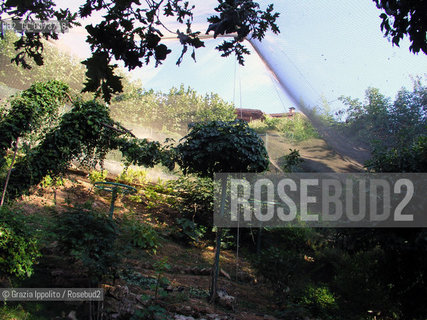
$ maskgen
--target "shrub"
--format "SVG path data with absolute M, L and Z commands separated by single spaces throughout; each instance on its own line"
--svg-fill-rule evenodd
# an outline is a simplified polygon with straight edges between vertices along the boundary
M 97 182 L 105 182 L 106 178 L 108 174 L 108 171 L 106 170 L 96 171 L 98 170 L 92 170 L 89 174 L 89 179 L 92 183 L 93 184 Z
M 149 225 L 141 222 L 134 218 L 123 217 L 121 224 L 122 237 L 136 247 L 148 250 L 150 250 L 155 253 L 159 245 L 159 237 L 156 231 Z
M 146 182 L 147 172 L 144 170 L 128 168 L 127 168 L 122 171 L 122 173 L 117 177 L 117 181 L 121 181 L 127 183 L 138 183 L 142 184 L 142 183 Z
M 23 278 L 31 276 L 33 272 L 33 266 L 41 255 L 39 252 L 38 243 L 29 228 L 25 225 L 24 217 L 20 213 L 12 211 L 4 206 L 0 211 L 0 273 L 9 276 L 14 276 L 19 278 Z
M 115 246 L 115 241 L 117 237 L 117 229 L 114 221 L 109 218 L 107 214 L 94 211 L 88 206 L 79 206 L 74 208 L 70 208 L 62 214 L 58 215 L 57 232 L 59 246 L 67 255 L 75 260 L 80 260 L 87 269 L 90 276 L 94 276 L 97 280 L 101 279 L 103 275 L 110 275 L 115 273 L 115 268 L 119 261 L 119 256 Z
M 278 131 L 285 135 L 284 136 L 293 141 L 299 142 L 313 138 L 318 138 L 319 136 L 317 132 L 307 118 L 301 114 L 297 114 L 291 118 L 280 118 L 280 122 L 278 122 L 277 127 Z
M 302 296 L 299 299 L 299 304 L 308 309 L 312 316 L 320 317 L 322 319 L 336 319 L 336 314 L 338 307 L 335 297 L 328 287 L 324 286 L 316 286 L 310 283 L 305 289 Z
M 295 172 L 301 170 L 300 165 L 304 160 L 301 157 L 298 150 L 294 149 L 295 150 L 289 149 L 290 153 L 284 156 L 283 159 L 283 163 L 282 167 L 285 172 L 290 172 L 288 173 Z
M 174 204 L 174 208 L 180 212 L 184 218 L 195 222 L 203 226 L 212 227 L 213 223 L 212 219 L 213 209 L 213 183 L 211 179 L 191 176 L 183 176 L 178 179 L 169 182 L 170 187 L 171 186 L 181 199 Z

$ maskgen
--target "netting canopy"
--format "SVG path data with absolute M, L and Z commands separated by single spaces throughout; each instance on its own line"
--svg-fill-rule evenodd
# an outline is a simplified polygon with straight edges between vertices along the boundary
M 188 52 L 178 67 L 176 63 L 180 56 L 182 47 L 174 32 L 178 29 L 185 30 L 185 25 L 180 25 L 172 18 L 163 18 L 164 25 L 158 25 L 164 36 L 163 42 L 173 51 L 163 63 L 156 67 L 153 63 L 129 71 L 118 61 L 129 81 L 139 81 L 141 89 L 168 92 L 171 88 L 190 87 L 201 94 L 215 93 L 237 108 L 257 109 L 267 114 L 285 113 L 292 107 L 308 116 L 317 127 L 312 110 L 326 108 L 331 114 L 343 107 L 338 97 L 345 96 L 362 99 L 368 86 L 378 88 L 386 96 L 394 97 L 401 87 L 412 87 L 411 77 L 425 77 L 426 59 L 424 54 L 413 54 L 408 49 L 410 41 L 403 39 L 398 47 L 393 45 L 385 38 L 380 28 L 380 13 L 373 1 L 310 0 L 306 1 L 289 0 L 285 1 L 273 1 L 261 0 L 260 7 L 264 9 L 272 2 L 275 10 L 281 14 L 277 22 L 281 33 L 277 35 L 269 31 L 262 41 L 248 39 L 244 44 L 252 53 L 245 58 L 244 66 L 239 65 L 233 56 L 223 58 L 215 48 L 223 42 L 224 38 L 203 38 L 204 46 L 196 50 L 195 63 Z M 82 26 L 73 28 L 54 41 L 48 42 L 51 46 L 71 56 L 69 63 L 79 67 L 78 62 L 87 58 L 90 54 L 89 44 L 85 42 L 88 34 L 84 27 L 101 19 L 102 14 L 98 13 L 92 17 L 81 20 Z M 203 36 L 210 25 L 206 20 L 213 13 L 219 2 L 212 0 L 191 2 L 195 5 L 192 31 L 200 31 Z M 329 144 L 340 153 L 362 161 L 367 158 L 359 148 L 340 148 L 341 141 L 335 139 Z M 3 97 L 22 87 L 20 79 L 3 76 L 1 86 Z M 58 6 L 76 11 L 82 3 L 77 2 L 58 1 Z M 332 128 L 322 128 L 324 139 L 336 135 Z M 58 67 L 45 72 L 54 77 L 61 73 L 62 68 Z M 1 69 L 7 69 L 9 61 L 3 57 Z

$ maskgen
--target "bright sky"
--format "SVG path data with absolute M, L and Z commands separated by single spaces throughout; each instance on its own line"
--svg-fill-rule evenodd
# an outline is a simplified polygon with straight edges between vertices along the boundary
M 281 31 L 279 36 L 268 34 L 262 45 L 267 57 L 276 69 L 287 81 L 288 88 L 293 94 L 311 105 L 319 104 L 323 95 L 333 108 L 341 107 L 336 99 L 342 95 L 363 99 L 365 90 L 370 86 L 379 88 L 384 95 L 394 97 L 402 85 L 411 90 L 412 84 L 410 76 L 420 75 L 427 81 L 427 57 L 422 53 L 415 55 L 409 52 L 409 43 L 405 38 L 400 47 L 394 47 L 384 38 L 380 29 L 381 18 L 377 17 L 381 14 L 372 0 L 288 0 L 276 1 L 260 0 L 263 9 L 269 3 L 274 3 L 276 10 L 281 13 L 278 23 Z M 132 78 L 141 80 L 145 89 L 167 91 L 173 86 L 177 87 L 182 84 L 192 87 L 202 94 L 214 92 L 239 107 L 260 109 L 268 113 L 283 112 L 295 105 L 275 82 L 262 61 L 247 42 L 249 48 L 253 54 L 248 57 L 244 67 L 239 66 L 233 57 L 222 58 L 214 48 L 223 40 L 206 40 L 206 47 L 196 51 L 197 63 L 193 62 L 188 53 L 180 67 L 174 65 L 181 51 L 178 43 L 171 41 L 167 44 L 173 51 L 164 64 L 158 68 L 147 66 L 131 72 Z M 88 55 L 88 48 L 84 43 L 86 36 L 80 31 L 76 30 L 62 36 L 61 46 L 68 46 L 73 53 L 81 57 Z M 196 18 L 196 24 L 204 34 L 207 25 L 200 24 L 216 3 L 215 0 L 194 1 L 201 13 Z

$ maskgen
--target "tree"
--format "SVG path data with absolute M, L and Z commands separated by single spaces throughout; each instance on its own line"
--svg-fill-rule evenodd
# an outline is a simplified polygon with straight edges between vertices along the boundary
M 427 55 L 427 40 L 426 36 L 427 32 L 427 4 L 425 0 L 373 0 L 376 4 L 377 8 L 386 11 L 379 16 L 382 18 L 381 29 L 386 36 L 390 37 L 393 44 L 399 46 L 399 42 L 405 35 L 409 36 L 411 42 L 410 49 L 413 53 L 417 53 L 421 50 Z
M 205 177 L 213 177 L 213 173 L 228 172 L 262 172 L 267 168 L 269 163 L 267 151 L 265 150 L 264 143 L 254 130 L 249 127 L 246 121 L 237 119 L 233 121 L 212 121 L 189 124 L 190 133 L 181 140 L 182 141 L 177 147 L 178 158 L 177 161 L 185 174 L 193 173 Z
M 240 120 L 228 121 L 230 122 L 216 121 L 212 121 L 193 124 L 189 126 L 190 132 L 177 147 L 177 162 L 183 170 L 185 174 L 193 173 L 203 177 L 213 177 L 213 173 L 230 172 L 260 172 L 264 171 L 269 167 L 268 154 L 265 148 L 264 143 L 254 130 L 249 127 L 246 121 Z M 219 270 L 219 257 L 221 244 L 222 230 L 218 228 L 217 232 L 215 262 L 213 267 L 211 287 L 211 302 L 216 298 L 216 286 Z M 227 180 L 222 179 L 221 184 L 223 197 L 225 196 Z M 224 197 L 221 205 L 223 210 Z
M 427 87 L 421 83 L 421 79 L 414 79 L 414 85 L 412 93 L 404 88 L 399 91 L 394 102 L 384 98 L 377 90 L 370 89 L 366 105 L 348 98 L 344 100 L 349 107 L 348 125 L 350 129 L 364 131 L 364 138 L 371 140 L 378 140 L 378 131 L 381 135 L 378 143 L 372 143 L 372 158 L 364 164 L 369 170 L 377 172 L 412 172 L 423 173 L 427 172 Z M 372 275 L 377 287 L 386 295 L 391 305 L 396 307 L 398 319 L 425 319 L 427 308 L 420 297 L 426 296 L 427 260 L 425 253 L 427 249 L 427 230 L 423 228 L 370 228 L 362 230 L 354 230 L 340 229 L 338 238 L 344 239 L 349 251 L 356 253 L 360 252 L 379 251 L 381 255 L 374 264 L 379 268 Z
M 122 92 L 121 78 L 114 72 L 117 66 L 112 59 L 120 61 L 130 70 L 141 67 L 154 59 L 156 66 L 162 63 L 171 51 L 162 41 L 163 32 L 172 32 L 162 21 L 165 17 L 175 17 L 178 23 L 185 26 L 185 30 L 173 32 L 182 45 L 182 52 L 176 64 L 180 64 L 189 47 L 193 48 L 191 56 L 195 61 L 195 49 L 205 45 L 200 38 L 201 31 L 192 31 L 193 12 L 195 7 L 181 0 L 145 0 L 143 6 L 139 0 L 87 0 L 80 7 L 78 12 L 73 13 L 68 10 L 55 10 L 54 2 L 33 0 L 26 1 L 8 0 L 2 2 L 0 19 L 4 14 L 13 19 L 38 19 L 42 20 L 55 19 L 65 21 L 68 27 L 78 25 L 77 18 L 86 18 L 100 11 L 103 15 L 102 21 L 96 25 L 87 25 L 86 29 L 89 35 L 87 39 L 92 51 L 92 56 L 82 62 L 87 68 L 84 92 L 95 92 L 109 102 L 113 94 Z M 244 64 L 244 55 L 249 53 L 248 49 L 240 43 L 249 36 L 262 41 L 267 30 L 271 29 L 275 34 L 280 31 L 275 22 L 280 13 L 275 13 L 273 5 L 269 5 L 265 11 L 261 10 L 259 4 L 251 0 L 219 0 L 218 6 L 214 9 L 217 13 L 208 18 L 209 26 L 206 33 L 213 31 L 215 39 L 218 35 L 233 34 L 233 39 L 224 40 L 217 48 L 224 57 L 234 53 L 240 63 Z M 33 59 L 38 66 L 44 64 L 42 39 L 57 38 L 57 33 L 26 33 L 14 44 L 19 53 L 12 60 L 26 68 L 30 68 L 27 59 Z
M 398 92 L 394 101 L 381 94 L 377 88 L 368 88 L 366 91 L 366 98 L 364 102 L 348 97 L 341 97 L 339 98 L 347 107 L 345 110 L 339 112 L 346 115 L 345 123 L 342 123 L 344 131 L 349 136 L 356 137 L 370 144 L 371 148 L 383 151 L 394 148 L 401 149 L 405 148 L 411 144 L 418 137 L 426 134 L 427 122 L 427 88 L 422 82 L 420 78 L 415 78 L 413 81 L 413 91 L 403 88 Z

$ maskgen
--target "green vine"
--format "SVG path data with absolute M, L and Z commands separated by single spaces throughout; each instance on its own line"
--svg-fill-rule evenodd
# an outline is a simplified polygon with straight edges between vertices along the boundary
M 52 177 L 64 174 L 73 160 L 78 160 L 82 166 L 93 167 L 97 164 L 101 164 L 109 150 L 119 149 L 125 157 L 128 164 L 134 164 L 152 167 L 159 162 L 170 168 L 174 166 L 173 150 L 168 147 L 162 147 L 160 143 L 131 137 L 131 133 L 110 117 L 110 111 L 107 106 L 96 101 L 86 101 L 78 100 L 73 103 L 72 109 L 63 115 L 55 126 L 49 126 L 43 134 L 38 144 L 34 148 L 29 148 L 25 154 L 15 165 L 9 180 L 9 198 L 13 198 L 27 191 L 30 187 L 39 183 L 48 174 Z M 0 121 L 0 133 L 6 132 L 0 139 L 1 152 L 0 157 L 4 164 L 7 150 L 16 138 L 28 134 L 32 134 L 38 130 L 38 126 L 50 116 L 56 113 L 61 101 L 67 94 L 67 87 L 58 81 L 50 81 L 36 84 L 12 101 L 12 108 L 6 116 Z
M 0 168 L 5 164 L 5 156 L 12 143 L 20 137 L 25 137 L 32 133 L 36 133 L 40 132 L 48 125 L 53 123 L 58 117 L 58 110 L 67 96 L 69 86 L 61 82 L 54 80 L 42 83 L 36 83 L 16 97 L 10 102 L 10 109 L 3 116 L 0 123 Z

